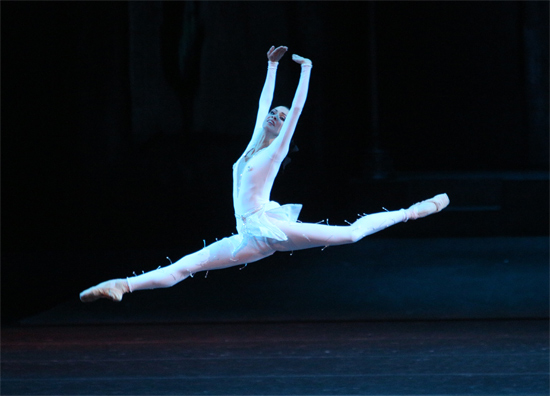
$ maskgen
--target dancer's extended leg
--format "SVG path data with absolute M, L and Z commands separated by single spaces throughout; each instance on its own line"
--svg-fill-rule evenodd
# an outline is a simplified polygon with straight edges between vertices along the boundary
M 255 239 L 245 239 L 242 246 L 243 239 L 242 235 L 235 235 L 216 242 L 194 253 L 185 256 L 173 264 L 136 276 L 125 279 L 116 279 L 101 283 L 81 293 L 80 297 L 83 302 L 91 302 L 103 297 L 115 301 L 120 301 L 125 293 L 139 290 L 171 287 L 197 272 L 224 268 L 257 261 L 274 253 L 273 249 L 266 243 L 264 238 Z M 233 254 L 238 247 L 238 253 Z
M 270 246 L 279 251 L 285 251 L 305 249 L 315 247 L 339 245 L 357 242 L 364 237 L 375 233 L 395 224 L 409 220 L 414 220 L 440 211 L 450 203 L 446 194 L 440 194 L 428 200 L 416 204 L 407 209 L 370 214 L 362 217 L 349 226 L 333 226 L 320 224 L 302 223 L 291 223 L 273 219 L 269 219 L 287 235 L 288 240 L 281 242 L 272 242 Z
M 366 236 L 408 219 L 406 211 L 403 209 L 398 211 L 383 212 L 367 215 L 360 218 L 352 224 L 348 226 L 335 226 L 319 224 L 305 223 L 293 223 L 285 222 L 274 219 L 269 219 L 287 235 L 288 240 L 280 242 L 272 242 L 271 244 L 276 250 L 281 251 L 300 250 L 315 247 L 330 246 L 354 243 Z

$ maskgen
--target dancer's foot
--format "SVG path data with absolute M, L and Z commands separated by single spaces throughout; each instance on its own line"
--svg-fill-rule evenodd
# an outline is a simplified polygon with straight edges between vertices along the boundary
M 448 205 L 450 201 L 447 194 L 439 194 L 432 198 L 415 204 L 410 207 L 407 211 L 408 219 L 414 220 L 425 217 L 431 214 L 439 212 L 444 209 Z
M 126 279 L 116 279 L 101 283 L 84 291 L 80 295 L 80 300 L 83 302 L 91 302 L 101 298 L 106 298 L 118 302 L 122 300 L 123 294 L 129 292 L 129 287 Z

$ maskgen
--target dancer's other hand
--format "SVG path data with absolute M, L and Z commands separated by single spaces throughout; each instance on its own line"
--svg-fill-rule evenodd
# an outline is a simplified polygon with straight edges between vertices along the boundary
M 284 46 L 280 46 L 276 49 L 273 45 L 269 50 L 267 54 L 268 60 L 274 62 L 279 62 L 279 61 L 284 55 L 287 51 L 288 47 Z
M 301 65 L 305 65 L 307 64 L 312 65 L 312 61 L 311 60 L 300 56 L 295 54 L 292 55 L 292 60 Z

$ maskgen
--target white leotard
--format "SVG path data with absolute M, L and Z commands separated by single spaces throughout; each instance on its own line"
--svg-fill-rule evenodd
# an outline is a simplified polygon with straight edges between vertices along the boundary
M 246 237 L 267 237 L 278 240 L 287 240 L 286 235 L 269 221 L 269 217 L 274 217 L 281 220 L 296 221 L 302 205 L 295 204 L 285 205 L 281 207 L 278 203 L 270 201 L 270 194 L 277 174 L 284 159 L 288 153 L 290 142 L 307 96 L 311 64 L 302 65 L 300 79 L 292 105 L 279 134 L 269 146 L 257 151 L 247 162 L 246 154 L 253 148 L 263 132 L 261 126 L 271 107 L 275 84 L 277 66 L 277 62 L 269 62 L 266 80 L 259 101 L 259 107 L 254 130 L 251 140 L 244 152 L 233 166 L 233 200 L 238 232 Z

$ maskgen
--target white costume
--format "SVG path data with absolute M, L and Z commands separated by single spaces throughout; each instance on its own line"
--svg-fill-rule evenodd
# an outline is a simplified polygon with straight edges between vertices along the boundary
M 254 262 L 271 255 L 276 251 L 291 251 L 316 247 L 336 245 L 356 242 L 365 236 L 374 233 L 394 224 L 413 218 L 424 217 L 413 210 L 414 206 L 407 210 L 378 213 L 362 217 L 349 226 L 335 226 L 297 222 L 302 205 L 298 204 L 281 205 L 270 200 L 271 189 L 282 162 L 288 153 L 290 142 L 307 96 L 310 74 L 312 66 L 307 63 L 301 65 L 301 73 L 296 93 L 290 110 L 279 133 L 270 145 L 256 152 L 251 151 L 262 136 L 263 130 L 262 124 L 269 112 L 273 96 L 278 62 L 269 62 L 266 80 L 261 94 L 255 128 L 251 140 L 246 149 L 233 167 L 233 198 L 238 234 L 217 241 L 196 252 L 186 256 L 172 264 L 144 274 L 127 278 L 129 291 L 167 287 L 172 286 L 197 272 L 224 268 Z M 98 295 L 117 300 L 122 299 L 122 294 L 113 297 L 113 286 L 105 282 L 80 294 L 83 301 L 93 301 Z M 440 210 L 448 204 L 448 198 L 446 203 L 432 201 L 437 210 L 431 210 L 430 214 Z M 246 157 L 249 152 L 253 153 L 252 157 Z

